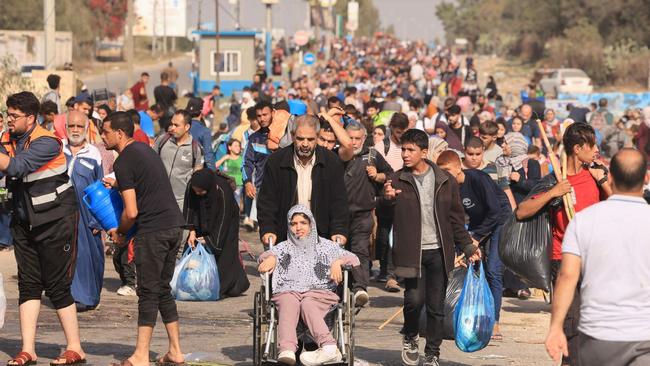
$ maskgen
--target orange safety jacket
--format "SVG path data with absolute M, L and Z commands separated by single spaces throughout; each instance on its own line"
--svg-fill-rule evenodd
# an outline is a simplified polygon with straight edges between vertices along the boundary
M 19 179 L 8 177 L 7 186 L 14 200 L 23 197 L 26 204 L 27 218 L 31 227 L 56 220 L 71 212 L 70 206 L 76 207 L 74 191 L 67 173 L 67 164 L 63 149 L 62 142 L 51 132 L 37 124 L 30 133 L 23 146 L 22 151 L 28 150 L 31 143 L 40 138 L 55 138 L 59 143 L 59 153 L 51 160 L 36 170 Z M 3 133 L 0 141 L 12 159 L 22 152 L 17 150 L 16 141 L 11 139 L 10 133 Z

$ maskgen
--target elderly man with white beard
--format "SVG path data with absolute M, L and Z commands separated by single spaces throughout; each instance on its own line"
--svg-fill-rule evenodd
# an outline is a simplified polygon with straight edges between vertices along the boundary
M 103 173 L 101 157 L 99 150 L 87 141 L 89 122 L 87 115 L 78 111 L 70 111 L 66 124 L 67 140 L 63 140 L 64 144 L 64 152 L 67 162 L 68 174 L 77 196 L 77 202 L 79 206 L 78 235 L 76 267 L 71 289 L 78 311 L 85 311 L 95 309 L 99 303 L 103 281 L 104 265 L 104 254 L 100 231 L 101 227 L 83 202 L 84 190 L 87 186 L 103 178 Z

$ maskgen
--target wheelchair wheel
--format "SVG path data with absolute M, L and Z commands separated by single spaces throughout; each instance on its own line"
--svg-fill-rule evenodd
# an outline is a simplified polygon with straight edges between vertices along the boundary
M 262 346 L 262 342 L 263 332 L 262 334 L 263 314 L 262 295 L 260 292 L 256 292 L 254 298 L 253 340 L 253 364 L 256 366 L 260 366 L 263 352 Z
M 346 359 L 348 366 L 354 366 L 354 351 L 355 341 L 354 332 L 355 324 L 356 310 L 354 306 L 354 296 L 351 292 L 345 312 L 344 330 L 346 334 L 343 336 L 347 339 L 346 346 Z

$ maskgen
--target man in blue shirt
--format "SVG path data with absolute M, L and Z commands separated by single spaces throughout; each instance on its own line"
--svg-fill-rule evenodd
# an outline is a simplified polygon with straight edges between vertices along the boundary
M 145 111 L 139 111 L 140 119 L 140 127 L 142 130 L 148 137 L 153 138 L 155 135 L 154 125 L 154 121 L 159 121 L 164 113 L 162 108 L 158 104 L 154 104 Z M 163 133 L 166 131 L 160 131 Z
M 203 99 L 192 97 L 188 102 L 186 109 L 190 114 L 192 118 L 192 121 L 190 129 L 190 133 L 193 139 L 196 139 L 202 147 L 204 156 L 205 166 L 216 172 L 215 155 L 212 146 L 212 135 L 211 131 L 200 118 L 201 113 L 203 106 Z
M 466 214 L 469 218 L 469 230 L 475 244 L 490 238 L 487 259 L 487 280 L 494 299 L 496 321 L 493 333 L 493 340 L 501 340 L 503 336 L 500 332 L 499 323 L 499 318 L 503 288 L 503 278 L 504 266 L 500 259 L 498 252 L 498 241 L 501 229 L 503 225 L 511 213 L 510 203 L 504 191 L 492 180 L 488 174 L 480 170 L 474 169 L 462 170 L 459 155 L 452 151 L 445 151 L 439 157 L 437 162 L 439 167 L 453 175 L 459 185 L 460 197 Z
M 273 120 L 273 107 L 269 102 L 260 101 L 255 106 L 257 121 L 260 125 L 260 129 L 250 135 L 244 153 L 244 160 L 242 170 L 242 175 L 246 194 L 249 198 L 254 199 L 262 184 L 264 168 L 267 159 L 271 152 L 267 145 L 269 133 L 269 127 Z

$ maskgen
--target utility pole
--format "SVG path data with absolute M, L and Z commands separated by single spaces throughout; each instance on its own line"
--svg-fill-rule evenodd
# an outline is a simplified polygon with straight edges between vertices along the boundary
M 272 41 L 271 33 L 272 29 L 272 3 L 266 3 L 266 31 L 267 31 L 266 35 L 265 70 L 268 78 L 271 74 L 272 70 L 271 63 L 271 53 L 272 49 L 271 45 Z M 262 82 L 266 82 L 266 80 L 262 80 Z
M 240 1 L 242 0 L 236 0 L 235 8 L 236 16 L 236 22 L 235 26 L 236 30 L 240 30 L 241 29 L 240 14 Z
M 55 0 L 44 0 L 44 10 L 43 14 L 44 18 L 44 34 L 45 42 L 44 53 L 44 61 L 43 63 L 46 70 L 55 67 L 56 56 L 55 19 L 56 18 L 55 11 Z
M 125 38 L 126 44 L 126 52 L 127 74 L 127 84 L 129 88 L 134 82 L 133 78 L 134 44 L 134 40 L 133 29 L 135 17 L 134 6 L 134 0 L 128 0 L 127 7 L 127 33 Z
M 223 60 L 221 59 L 219 45 L 220 41 L 219 24 L 219 0 L 215 0 L 215 23 L 216 45 L 216 51 L 215 58 L 214 62 L 216 70 L 216 81 L 217 85 L 220 84 L 220 68 Z
M 157 4 L 158 0 L 154 0 L 153 3 L 152 24 L 153 22 L 152 37 L 152 46 L 151 52 L 152 50 L 152 56 L 156 56 L 157 40 L 157 36 L 156 38 L 157 32 L 156 33 L 157 27 Z
M 163 6 L 163 54 L 167 54 L 167 29 L 166 25 L 167 23 L 166 8 L 167 2 L 166 0 L 162 0 Z

